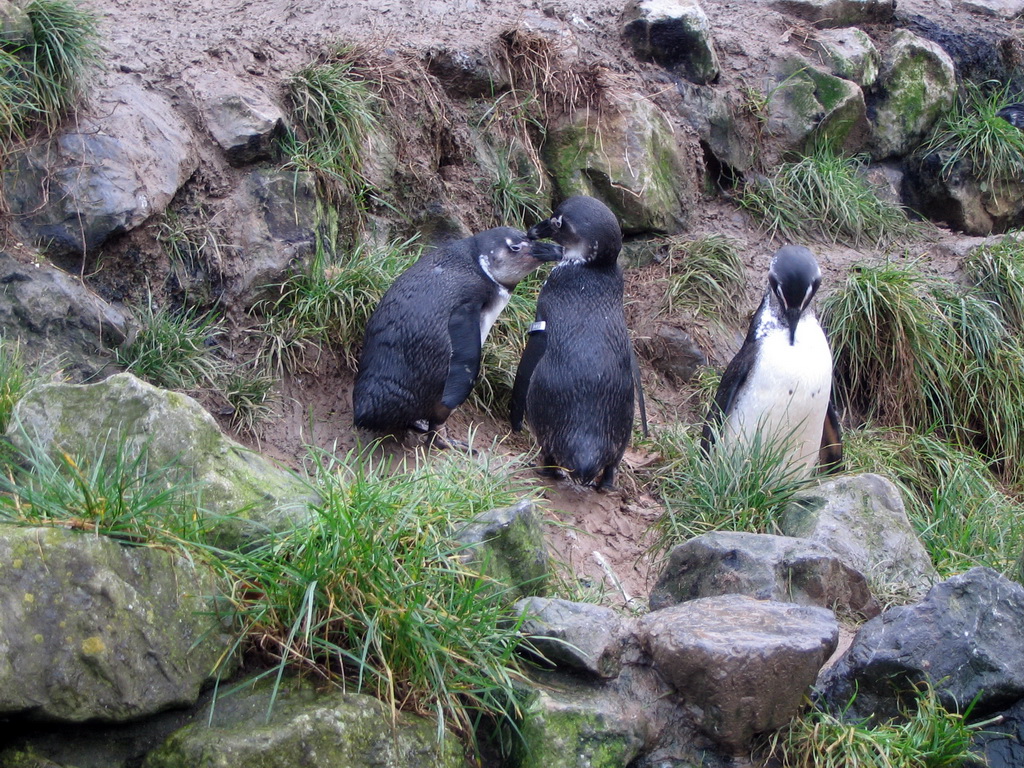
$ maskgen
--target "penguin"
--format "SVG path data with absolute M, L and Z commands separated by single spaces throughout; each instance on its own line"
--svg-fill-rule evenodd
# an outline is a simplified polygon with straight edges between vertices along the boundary
M 555 244 L 536 242 L 519 230 L 500 226 L 428 251 L 393 282 L 377 306 L 367 324 L 352 395 L 354 426 L 377 433 L 403 435 L 410 430 L 428 434 L 428 443 L 442 449 L 448 445 L 437 432 L 451 414 L 469 395 L 480 371 L 482 345 L 518 282 L 543 262 L 559 260 L 562 249 Z
M 840 423 L 832 398 L 833 359 L 830 347 L 811 304 L 821 282 L 821 271 L 809 248 L 789 244 L 775 252 L 769 267 L 767 288 L 740 349 L 725 370 L 703 428 L 701 448 L 708 456 L 716 441 L 728 443 L 741 439 L 749 441 L 758 430 L 769 439 L 786 439 L 789 443 L 785 460 L 795 477 L 810 478 L 818 464 L 826 471 L 838 471 L 842 461 L 842 439 Z
M 996 116 L 1004 119 L 1011 125 L 1019 129 L 1024 129 L 1024 103 L 1015 102 L 1004 106 L 996 112 Z
M 561 203 L 551 217 L 533 226 L 527 234 L 532 238 L 552 238 L 564 248 L 563 260 L 554 267 L 539 293 L 535 319 L 514 380 L 510 416 L 512 431 L 521 431 L 525 417 L 541 451 L 543 472 L 557 477 L 567 470 L 571 479 L 582 485 L 596 484 L 600 490 L 613 489 L 616 472 L 631 435 L 634 413 L 634 387 L 640 382 L 623 310 L 624 277 L 617 263 L 623 237 L 616 217 L 602 202 L 587 196 L 573 196 Z

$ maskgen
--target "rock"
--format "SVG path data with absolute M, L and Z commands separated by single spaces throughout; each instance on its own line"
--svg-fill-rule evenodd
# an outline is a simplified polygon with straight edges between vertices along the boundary
M 230 652 L 236 640 L 217 616 L 211 597 L 220 591 L 211 572 L 191 560 L 166 549 L 124 546 L 105 537 L 76 533 L 58 528 L 3 526 L 0 532 L 0 601 L 3 605 L 0 638 L 4 661 L 0 669 L 0 713 L 53 720 L 122 722 L 196 701 L 202 686 L 220 671 L 231 674 Z
M 701 85 L 714 83 L 719 75 L 720 67 L 713 43 L 710 23 L 698 0 L 631 0 L 624 10 L 621 18 L 624 36 L 631 45 L 635 56 L 642 61 L 653 61 L 679 76 Z
M 105 724 L 94 722 L 75 724 L 63 722 L 31 723 L 18 728 L 17 734 L 8 734 L 0 751 L 0 764 L 6 768 L 21 766 L 25 768 L 138 768 L 146 754 L 164 742 L 172 733 L 190 722 L 199 704 L 168 710 L 126 723 Z M 199 702 L 204 703 L 211 697 L 213 689 L 208 688 L 199 696 Z
M 229 217 L 229 239 L 239 246 L 240 259 L 231 261 L 235 267 L 226 273 L 225 298 L 246 308 L 267 295 L 269 286 L 279 284 L 287 278 L 290 268 L 314 253 L 317 221 L 315 181 L 310 173 L 257 169 L 248 176 L 228 202 L 227 207 L 235 213 Z
M 864 171 L 865 178 L 880 199 L 893 205 L 902 205 L 902 192 L 904 185 L 905 173 L 899 165 L 890 163 L 878 163 L 869 165 Z
M 492 56 L 485 50 L 464 49 L 441 46 L 427 52 L 427 67 L 429 72 L 437 78 L 448 93 L 457 98 L 469 98 L 492 97 L 508 88 L 510 84 L 507 75 L 495 63 Z
M 285 678 L 275 698 L 273 676 L 214 701 L 211 713 L 200 713 L 195 722 L 174 733 L 162 746 L 150 753 L 142 764 L 143 768 L 219 768 L 223 766 L 266 766 L 315 765 L 319 768 L 406 768 L 410 766 L 430 766 L 434 768 L 466 768 L 462 744 L 450 733 L 438 744 L 436 723 L 426 718 L 393 712 L 389 706 L 370 696 L 346 693 L 332 687 L 319 694 L 310 683 Z
M 970 235 L 984 236 L 1006 232 L 1024 225 L 1024 181 L 1014 178 L 1001 179 L 995 186 L 978 178 L 972 163 L 965 161 L 950 162 L 950 150 L 943 149 L 920 157 L 915 156 L 908 161 L 907 183 L 908 201 L 913 208 L 925 213 L 930 220 L 944 222 L 954 229 Z
M 744 173 L 752 169 L 761 159 L 760 155 L 764 141 L 761 131 L 763 127 L 758 120 L 746 120 L 741 118 L 750 112 L 751 102 L 741 100 L 722 89 L 703 87 L 681 81 L 676 85 L 681 98 L 670 103 L 679 119 L 690 126 L 721 167 L 715 168 L 712 162 L 706 172 L 713 175 L 724 175 L 727 179 L 734 172 Z
M 883 720 L 897 715 L 901 701 L 913 684 L 929 681 L 939 693 L 944 706 L 962 711 L 973 701 L 975 717 L 982 717 L 1007 707 L 1024 698 L 1024 587 L 987 568 L 977 567 L 934 586 L 919 604 L 891 608 L 862 626 L 848 651 L 824 674 L 818 686 L 831 709 L 846 711 L 849 718 L 876 718 Z
M 456 533 L 456 539 L 464 545 L 464 560 L 485 574 L 508 586 L 514 596 L 541 595 L 546 591 L 550 577 L 548 551 L 539 515 L 535 514 L 533 501 L 525 500 L 510 507 L 493 509 L 482 514 Z
M 125 314 L 88 289 L 82 281 L 45 262 L 23 263 L 0 251 L 0 336 L 8 342 L 19 341 L 28 361 L 48 367 L 59 366 L 64 377 L 78 382 L 94 377 L 111 362 L 110 350 L 124 342 L 129 331 L 128 319 Z
M 660 373 L 677 383 L 689 383 L 701 366 L 708 364 L 708 357 L 700 348 L 688 332 L 677 326 L 661 322 L 657 327 L 651 337 L 637 340 L 643 354 Z
M 770 127 L 779 137 L 788 137 L 788 143 L 795 149 L 803 150 L 821 143 L 855 152 L 865 145 L 870 131 L 863 92 L 856 83 L 832 75 L 810 64 L 800 57 L 784 60 L 781 66 L 777 96 L 771 103 Z
M 150 467 L 174 467 L 185 481 L 192 482 L 202 491 L 201 505 L 212 528 L 210 536 L 220 547 L 239 547 L 262 536 L 267 531 L 282 531 L 309 519 L 308 505 L 316 500 L 314 493 L 297 477 L 223 435 L 210 413 L 191 397 L 152 386 L 128 373 L 114 375 L 103 382 L 88 385 L 46 384 L 30 391 L 17 403 L 8 435 L 19 446 L 29 436 L 45 449 L 65 451 L 73 456 L 97 456 L 97 452 L 112 452 L 121 445 L 129 462 L 140 451 L 146 451 Z
M 0 0 L 0 36 L 7 43 L 15 45 L 28 43 L 32 41 L 34 36 L 31 20 L 22 3 L 9 0 Z
M 820 26 L 841 27 L 870 23 L 887 23 L 892 19 L 897 4 L 895 0 L 773 0 L 772 6 L 779 10 Z
M 822 483 L 817 487 L 799 493 L 787 509 L 781 522 L 782 533 L 788 536 L 810 539 L 834 552 L 849 566 L 864 574 L 870 583 L 905 586 L 920 595 L 939 578 L 930 558 L 913 529 L 898 491 L 891 481 L 873 473 L 854 476 L 842 476 Z
M 818 30 L 810 41 L 811 45 L 818 53 L 822 62 L 834 76 L 857 83 L 860 87 L 868 87 L 874 84 L 878 76 L 881 60 L 880 54 L 870 37 L 863 31 L 854 27 Z
M 271 158 L 278 150 L 277 144 L 284 132 L 284 115 L 278 107 L 257 91 L 252 90 L 242 93 L 223 93 L 201 104 L 207 128 L 231 165 L 240 166 Z
M 956 92 L 956 76 L 952 60 L 940 46 L 905 30 L 899 30 L 894 35 L 884 59 L 877 85 L 879 95 L 871 100 L 870 109 L 874 132 L 871 145 L 872 157 L 879 160 L 907 154 L 924 138 L 940 116 L 951 108 Z
M 833 614 L 826 609 L 766 601 L 735 595 L 694 600 L 647 614 L 639 621 L 638 635 L 658 671 L 671 683 L 686 706 L 695 708 L 697 726 L 726 749 L 737 754 L 747 750 L 754 735 L 779 728 L 800 711 L 802 702 L 822 666 L 837 646 L 839 630 Z
M 1024 13 L 1024 0 L 960 0 L 960 5 L 970 11 L 1006 19 L 1014 19 Z
M 554 181 L 557 197 L 562 199 L 577 194 L 594 196 L 606 203 L 618 217 L 625 233 L 676 233 L 685 227 L 689 219 L 690 201 L 696 198 L 696 177 L 677 141 L 672 125 L 654 103 L 639 94 L 633 94 L 633 98 L 610 105 L 599 113 L 580 112 L 550 127 L 544 149 L 544 161 Z
M 3 173 L 3 192 L 18 231 L 24 239 L 44 247 L 53 258 L 80 257 L 93 253 L 111 237 L 134 229 L 151 216 L 162 211 L 199 164 L 193 136 L 165 98 L 135 82 L 127 82 L 105 91 L 91 112 L 78 115 L 74 132 L 63 133 L 18 155 Z
M 522 634 L 529 639 L 530 645 L 540 653 L 544 660 L 558 667 L 584 671 L 597 677 L 612 678 L 619 674 L 626 632 L 625 622 L 615 611 L 607 607 L 561 599 L 530 597 L 516 602 L 515 611 L 526 617 L 521 628 Z
M 557 684 L 544 684 L 536 688 L 533 700 L 524 710 L 521 730 L 523 748 L 513 763 L 516 768 L 619 768 L 628 764 L 641 753 L 646 737 L 646 721 L 643 715 L 613 690 L 563 679 Z
M 881 608 L 871 594 L 864 576 L 841 561 L 837 555 L 822 545 L 807 540 L 773 535 L 723 531 L 704 534 L 675 547 L 670 553 L 668 561 L 650 595 L 650 608 L 654 611 L 689 600 L 728 594 L 747 595 L 758 599 L 824 607 L 845 615 L 871 618 L 879 614 Z
M 971 752 L 980 759 L 965 762 L 962 768 L 1018 768 L 1024 764 L 1024 699 L 998 713 L 999 721 L 986 724 L 983 728 L 976 731 L 971 744 Z

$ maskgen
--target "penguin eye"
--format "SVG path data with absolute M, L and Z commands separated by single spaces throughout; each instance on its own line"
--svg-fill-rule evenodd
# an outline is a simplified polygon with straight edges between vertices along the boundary
M 557 230 L 562 227 L 562 215 L 558 215 L 560 216 L 550 218 L 550 223 L 553 229 Z
M 525 243 L 521 242 L 515 242 L 508 240 L 506 242 L 509 249 L 511 251 L 514 253 L 521 251 Z

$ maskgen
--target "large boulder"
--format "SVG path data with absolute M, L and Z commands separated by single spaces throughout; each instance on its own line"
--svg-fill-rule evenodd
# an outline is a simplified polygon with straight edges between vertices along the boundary
M 557 197 L 563 199 L 572 195 L 587 195 L 599 198 L 616 214 L 625 233 L 676 233 L 685 228 L 697 191 L 695 167 L 665 114 L 646 97 L 634 94 L 632 99 L 622 99 L 595 112 L 578 112 L 550 127 L 544 149 L 544 161 L 553 179 Z
M 275 466 L 271 461 L 224 436 L 214 419 L 199 403 L 186 395 L 157 388 L 126 372 L 89 385 L 47 384 L 31 390 L 17 403 L 8 433 L 18 446 L 30 439 L 49 451 L 62 451 L 74 456 L 95 458 L 121 449 L 127 462 L 145 450 L 149 467 L 172 467 L 184 481 L 193 483 L 201 493 L 200 503 L 212 529 L 212 537 L 222 547 L 236 547 L 259 538 L 268 530 L 283 530 L 309 518 L 309 503 L 315 499 L 310 487 L 293 474 Z
M 165 549 L 125 546 L 107 538 L 57 528 L 0 526 L 0 647 L 0 713 L 71 722 L 95 721 L 120 722 L 195 702 L 203 685 L 220 673 L 232 672 L 231 651 L 236 639 L 217 615 L 214 596 L 222 592 L 211 572 L 193 560 Z
M 973 164 L 967 157 L 953 161 L 950 149 L 942 149 L 925 155 L 909 158 L 906 189 L 909 204 L 933 221 L 940 221 L 965 234 L 984 236 L 1006 232 L 1024 225 L 1024 180 L 1010 176 L 998 179 L 995 184 L 980 178 Z
M 582 671 L 601 678 L 614 678 L 621 669 L 628 625 L 612 608 L 560 599 L 532 597 L 518 601 L 514 609 L 524 617 L 521 629 L 531 647 L 539 653 L 543 662 L 563 668 Z
M 284 133 L 284 114 L 278 106 L 257 90 L 244 88 L 238 83 L 230 83 L 235 89 L 227 90 L 228 83 L 218 93 L 210 95 L 201 105 L 206 126 L 231 165 L 240 166 L 261 160 L 269 159 L 279 151 L 278 144 Z
M 275 678 L 266 678 L 218 699 L 191 724 L 174 733 L 162 746 L 147 755 L 142 768 L 220 768 L 224 766 L 280 768 L 315 764 L 319 768 L 406 768 L 413 765 L 435 768 L 467 768 L 461 743 L 449 733 L 439 743 L 436 723 L 426 718 L 396 712 L 378 699 L 331 688 L 319 693 L 312 684 L 287 678 L 275 687 Z
M 798 494 L 787 509 L 781 522 L 782 533 L 788 536 L 810 539 L 834 552 L 849 566 L 864 574 L 872 584 L 899 585 L 911 594 L 921 594 L 939 579 L 928 554 L 911 525 L 898 490 L 892 482 L 876 474 L 837 477 Z
M 755 735 L 779 728 L 799 712 L 806 694 L 839 641 L 839 627 L 832 612 L 821 608 L 758 600 L 737 594 L 694 600 L 648 614 L 639 621 L 638 636 L 657 670 L 669 681 L 685 704 L 694 710 L 698 727 L 730 753 L 745 753 Z
M 124 342 L 129 332 L 129 318 L 119 308 L 106 302 L 85 286 L 81 280 L 45 262 L 23 262 L 0 251 L 0 336 L 9 343 L 16 340 L 30 361 L 37 364 L 59 367 L 65 379 L 81 381 L 94 377 L 112 361 L 111 350 Z
M 456 532 L 455 537 L 463 546 L 463 560 L 484 574 L 506 585 L 514 596 L 543 595 L 547 589 L 550 578 L 549 556 L 541 520 L 532 501 L 524 500 L 512 506 L 488 510 L 475 518 Z
M 240 258 L 230 260 L 230 266 L 224 274 L 226 299 L 248 308 L 260 299 L 273 295 L 271 287 L 279 285 L 289 276 L 291 268 L 311 255 L 315 250 L 317 221 L 316 185 L 312 174 L 296 171 L 257 168 L 250 173 L 225 203 L 225 211 L 229 213 L 227 231 L 230 242 L 237 244 Z
M 870 148 L 872 157 L 879 160 L 909 154 L 925 137 L 940 116 L 950 109 L 956 94 L 956 74 L 952 59 L 939 45 L 905 30 L 900 30 L 894 34 L 889 48 L 885 55 L 876 87 L 877 95 L 870 101 L 869 115 L 873 125 L 873 134 Z
M 830 707 L 853 718 L 875 718 L 881 721 L 896 716 L 917 683 L 927 682 L 935 686 L 945 707 L 962 711 L 974 701 L 973 715 L 982 716 L 1007 708 L 1024 697 L 1024 587 L 987 568 L 976 568 L 934 586 L 919 604 L 891 608 L 861 627 L 848 651 L 822 676 L 819 687 Z
M 521 730 L 523 746 L 514 761 L 515 768 L 619 768 L 627 765 L 643 751 L 647 737 L 647 723 L 641 703 L 622 697 L 616 688 L 608 688 L 562 677 L 554 681 L 545 679 L 534 691 L 531 701 L 524 709 Z
M 809 42 L 833 75 L 853 82 L 862 87 L 870 87 L 877 80 L 881 63 L 881 55 L 868 34 L 856 27 L 818 30 Z
M 863 91 L 856 83 L 836 76 L 798 57 L 784 60 L 780 66 L 776 97 L 771 100 L 770 128 L 793 149 L 803 151 L 818 143 L 855 152 L 865 145 L 870 131 Z
M 639 60 L 653 61 L 679 76 L 701 85 L 712 83 L 718 78 L 720 66 L 713 42 L 710 23 L 698 0 L 631 0 L 622 13 L 623 33 Z
M 674 548 L 650 595 L 650 609 L 656 610 L 689 600 L 728 594 L 742 594 L 757 598 L 828 608 L 846 616 L 875 617 L 881 609 L 871 594 L 864 576 L 846 564 L 832 551 L 820 544 L 804 539 L 753 533 L 721 531 L 700 535 Z
M 92 254 L 113 236 L 134 229 L 151 216 L 162 211 L 198 166 L 198 155 L 191 132 L 165 97 L 131 80 L 105 90 L 90 110 L 79 115 L 73 129 L 19 154 L 3 172 L 3 193 L 12 214 L 11 220 L 24 239 L 44 247 L 53 257 L 81 257 Z

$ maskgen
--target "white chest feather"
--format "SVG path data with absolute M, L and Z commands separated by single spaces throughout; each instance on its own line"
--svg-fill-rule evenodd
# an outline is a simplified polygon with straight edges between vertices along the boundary
M 500 314 L 510 301 L 510 292 L 498 283 L 498 293 L 494 300 L 489 304 L 484 306 L 480 318 L 481 345 L 485 342 L 490 330 Z
M 809 476 L 817 462 L 831 389 L 832 373 L 832 355 L 823 331 L 812 314 L 802 318 L 797 328 L 794 344 L 790 344 L 788 329 L 776 326 L 765 329 L 753 368 L 727 419 L 725 435 L 740 436 L 748 440 L 760 429 L 763 439 L 787 442 L 790 465 L 803 466 Z

